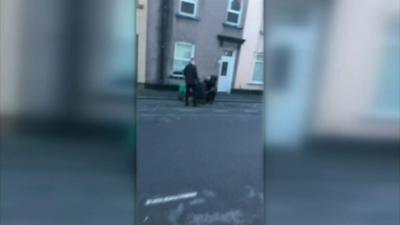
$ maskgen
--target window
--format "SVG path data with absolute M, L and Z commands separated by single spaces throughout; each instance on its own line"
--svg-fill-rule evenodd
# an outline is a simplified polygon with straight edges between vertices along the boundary
M 388 36 L 386 47 L 384 51 L 383 60 L 383 64 L 382 73 L 378 81 L 378 88 L 376 101 L 376 105 L 377 111 L 384 114 L 389 116 L 393 115 L 397 118 L 400 114 L 400 51 L 400 34 L 399 25 L 397 22 L 392 28 Z
M 187 16 L 193 17 L 197 16 L 198 0 L 180 0 L 180 4 L 179 13 L 180 14 Z
M 233 51 L 231 50 L 224 50 L 223 52 L 223 56 L 231 56 L 232 58 L 233 54 Z
M 256 60 L 253 73 L 253 79 L 252 79 L 254 83 L 263 83 L 263 73 L 264 65 L 263 54 L 258 54 L 256 58 Z
M 226 76 L 227 74 L 228 64 L 229 63 L 225 61 L 223 62 L 222 63 L 221 72 L 221 76 Z
M 194 45 L 190 43 L 180 42 L 176 42 L 175 47 L 173 67 L 173 74 L 176 75 L 182 75 L 183 73 L 182 71 L 189 62 L 192 57 L 194 57 L 194 53 L 195 47 Z
M 229 0 L 227 16 L 227 21 L 225 22 L 232 25 L 239 26 L 240 25 L 241 17 L 243 6 L 243 1 L 241 0 Z

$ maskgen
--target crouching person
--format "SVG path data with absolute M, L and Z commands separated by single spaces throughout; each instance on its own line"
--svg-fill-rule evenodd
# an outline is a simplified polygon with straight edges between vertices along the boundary
M 205 80 L 206 90 L 206 102 L 211 104 L 214 103 L 215 97 L 217 93 L 217 77 L 215 76 L 210 76 Z

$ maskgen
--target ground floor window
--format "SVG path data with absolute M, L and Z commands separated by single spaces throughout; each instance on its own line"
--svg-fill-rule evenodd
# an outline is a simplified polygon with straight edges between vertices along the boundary
M 259 83 L 263 83 L 264 79 L 263 78 L 264 65 L 264 61 L 263 54 L 257 54 L 254 68 L 253 73 L 252 81 L 255 82 Z
M 185 67 L 189 62 L 192 57 L 194 57 L 195 45 L 190 43 L 184 42 L 176 42 L 175 45 L 174 54 L 173 71 L 173 75 L 179 76 L 183 76 L 183 72 L 182 72 Z

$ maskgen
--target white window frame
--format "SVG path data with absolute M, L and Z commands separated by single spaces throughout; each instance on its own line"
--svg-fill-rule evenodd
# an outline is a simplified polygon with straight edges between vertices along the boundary
M 173 67 L 174 67 L 175 60 L 187 60 L 187 58 L 179 57 L 177 57 L 176 53 L 176 49 L 178 45 L 185 45 L 190 46 L 192 47 L 191 54 L 190 58 L 193 58 L 195 54 L 195 44 L 189 42 L 177 41 L 174 46 L 174 57 L 172 67 L 172 76 L 175 77 L 183 77 L 183 75 L 181 74 L 177 74 L 173 72 L 175 72 Z M 189 60 L 190 62 L 190 59 Z
M 262 53 L 257 53 L 255 59 L 255 61 L 253 69 L 252 77 L 250 82 L 247 83 L 252 84 L 261 85 L 265 83 L 262 81 L 258 81 L 254 80 L 254 74 L 257 63 L 262 63 L 263 65 L 263 69 L 265 69 L 264 67 L 264 54 Z M 262 57 L 263 59 L 261 60 L 258 59 L 258 57 Z
M 232 25 L 239 27 L 241 24 L 242 17 L 244 5 L 244 0 L 241 0 L 241 6 L 239 11 L 235 10 L 232 10 L 231 8 L 232 2 L 235 0 L 229 0 L 228 5 L 226 17 L 226 22 L 224 23 Z M 236 23 L 229 21 L 228 18 L 229 13 L 239 14 L 238 15 L 238 22 Z
M 179 14 L 182 15 L 195 18 L 196 16 L 197 18 L 198 12 L 198 1 L 200 0 L 180 0 L 179 3 Z M 182 10 L 182 3 L 184 2 L 194 4 L 194 14 L 192 14 L 180 11 Z

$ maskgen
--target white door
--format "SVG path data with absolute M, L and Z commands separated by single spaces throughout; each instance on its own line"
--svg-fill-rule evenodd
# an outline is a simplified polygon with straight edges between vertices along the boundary
M 317 34 L 318 34 L 317 18 L 308 15 L 308 20 L 303 24 L 290 24 L 286 23 L 273 25 L 267 38 L 266 53 L 267 86 L 266 105 L 266 139 L 268 144 L 287 147 L 300 145 L 306 134 L 307 122 L 309 115 L 312 85 L 314 80 L 313 73 L 316 63 Z
M 233 77 L 235 65 L 235 51 L 233 50 L 224 50 L 220 60 L 219 62 L 220 68 L 219 67 L 218 82 L 218 92 L 225 92 L 230 93 L 232 84 Z

